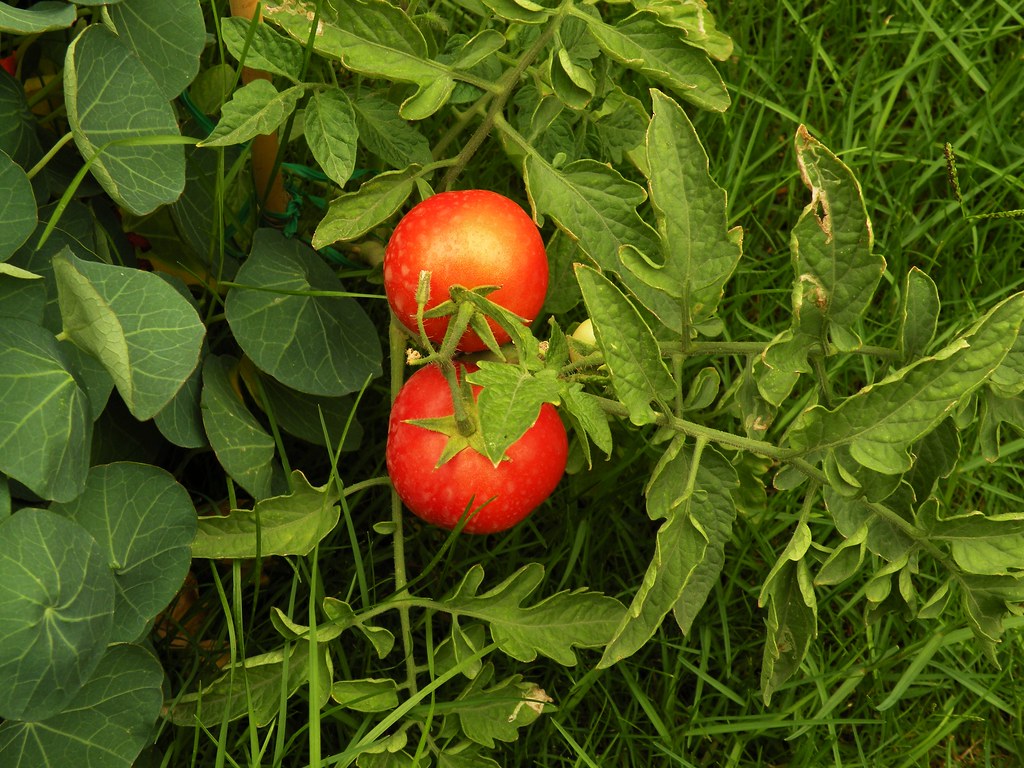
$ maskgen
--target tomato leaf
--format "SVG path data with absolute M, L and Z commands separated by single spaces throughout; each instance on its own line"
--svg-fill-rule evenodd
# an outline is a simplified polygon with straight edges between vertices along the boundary
M 648 325 L 626 296 L 605 276 L 593 269 L 582 265 L 576 265 L 576 273 L 590 317 L 593 322 L 598 345 L 603 353 L 617 395 L 629 410 L 630 421 L 638 425 L 653 423 L 657 415 L 650 406 L 651 401 L 670 402 L 675 393 L 675 384 L 661 357 L 657 341 Z
M 208 137 L 198 144 L 203 147 L 214 147 L 241 144 L 256 136 L 272 133 L 292 114 L 305 91 L 305 86 L 299 85 L 290 87 L 280 93 L 268 80 L 256 79 L 236 91 L 228 102 L 223 105 L 220 120 Z
M 328 486 L 316 487 L 310 485 L 301 471 L 295 469 L 292 473 L 293 491 L 287 494 L 258 500 L 253 510 L 232 510 L 230 514 L 199 517 L 199 528 L 192 546 L 192 557 L 213 558 L 250 558 L 277 555 L 307 555 L 337 525 L 340 514 L 337 491 Z
M 955 406 L 987 380 L 998 367 L 1016 341 L 1024 316 L 1024 293 L 1018 293 L 998 304 L 964 333 L 934 355 L 915 362 L 866 387 L 831 410 L 816 406 L 801 414 L 789 435 L 790 443 L 799 450 L 812 451 L 849 444 L 851 457 L 863 466 L 885 474 L 899 474 L 912 466 L 909 446 L 944 420 Z
M 677 299 L 685 335 L 695 336 L 694 328 L 714 317 L 726 283 L 736 267 L 742 251 L 742 228 L 728 228 L 726 192 L 711 178 L 707 156 L 691 122 L 678 104 L 657 90 L 651 90 L 654 112 L 647 131 L 646 146 L 651 203 L 657 215 L 661 258 L 655 262 L 652 254 L 639 253 L 632 247 L 623 250 L 622 258 L 628 268 L 647 284 Z
M 559 592 L 529 606 L 523 606 L 524 601 L 536 590 L 544 576 L 544 567 L 536 562 L 523 567 L 499 585 L 483 594 L 476 594 L 484 577 L 482 566 L 475 565 L 467 573 L 452 595 L 443 601 L 444 607 L 452 612 L 477 618 L 488 623 L 492 638 L 507 655 L 524 662 L 534 661 L 539 653 L 567 667 L 577 664 L 576 647 L 599 647 L 608 642 L 625 609 L 616 599 L 583 589 Z
M 559 404 L 561 388 L 553 371 L 541 371 L 533 375 L 518 366 L 482 361 L 479 365 L 479 370 L 467 375 L 468 381 L 483 387 L 477 398 L 477 406 L 487 456 L 496 464 L 510 447 L 533 425 L 543 403 Z
M 925 272 L 913 267 L 908 272 L 904 280 L 900 310 L 900 324 L 899 347 L 901 361 L 905 364 L 925 354 L 935 335 L 940 308 L 940 302 L 936 285 Z
M 735 470 L 728 460 L 710 446 L 704 446 L 694 475 L 692 451 L 680 438 L 672 442 L 657 466 L 647 489 L 647 509 L 652 518 L 666 518 L 657 535 L 655 553 L 639 589 L 603 655 L 598 667 L 608 667 L 635 653 L 652 637 L 669 611 L 673 611 L 680 629 L 687 634 L 724 566 L 724 548 L 730 536 L 737 509 L 730 493 L 740 485 Z M 693 477 L 693 486 L 688 488 L 688 479 Z
M 221 19 L 221 31 L 225 46 L 233 57 L 247 67 L 283 76 L 297 83 L 301 72 L 304 55 L 303 47 L 296 41 L 281 35 L 268 25 L 257 22 L 253 29 L 251 19 L 233 16 Z M 248 49 L 245 49 L 246 38 L 251 35 Z M 243 60 L 243 49 L 246 55 Z
M 415 177 L 421 168 L 415 165 L 403 170 L 381 174 L 362 184 L 358 190 L 343 194 L 331 201 L 327 212 L 317 226 L 312 239 L 313 248 L 322 248 L 336 242 L 353 240 L 363 235 L 394 214 L 405 202 L 412 193 L 415 185 Z
M 766 625 L 768 633 L 763 654 L 761 678 L 762 697 L 767 707 L 776 690 L 796 672 L 812 641 L 817 635 L 817 607 L 809 567 L 804 558 L 811 544 L 811 532 L 805 523 L 797 527 L 791 540 L 778 559 L 762 586 L 758 602 L 759 606 L 767 609 Z

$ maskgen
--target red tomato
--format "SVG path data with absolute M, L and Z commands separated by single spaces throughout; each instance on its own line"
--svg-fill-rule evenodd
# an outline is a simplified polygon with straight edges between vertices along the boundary
M 450 530 L 456 526 L 466 509 L 477 510 L 463 529 L 467 533 L 485 534 L 505 530 L 519 523 L 550 495 L 562 477 L 567 462 L 568 446 L 566 431 L 554 407 L 544 403 L 534 424 L 506 453 L 506 457 L 496 468 L 487 457 L 468 446 L 438 468 L 437 462 L 449 439 L 448 435 L 411 424 L 407 420 L 450 416 L 454 413 L 450 389 L 439 367 L 430 364 L 412 375 L 399 392 L 391 412 L 386 451 L 387 466 L 394 487 L 410 511 L 427 522 Z M 473 386 L 474 399 L 481 387 Z
M 454 285 L 472 288 L 488 285 L 501 286 L 487 298 L 531 323 L 543 306 L 548 284 L 548 264 L 542 238 L 533 221 L 517 203 L 497 193 L 485 190 L 441 192 L 414 206 L 396 227 L 385 249 L 384 264 L 384 283 L 386 295 L 396 317 L 409 329 L 416 333 L 416 294 L 421 270 L 431 271 L 430 296 L 425 308 L 429 309 L 449 299 L 449 288 Z M 427 335 L 435 343 L 441 343 L 450 318 L 429 318 L 425 323 Z M 457 347 L 463 351 L 481 351 L 486 346 L 475 332 L 466 331 Z M 509 335 L 492 322 L 491 327 L 499 344 L 509 342 Z

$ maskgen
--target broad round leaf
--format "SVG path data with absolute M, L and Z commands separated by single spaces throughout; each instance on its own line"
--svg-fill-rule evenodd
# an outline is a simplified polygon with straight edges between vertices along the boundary
M 116 589 L 112 642 L 127 642 L 139 637 L 147 625 L 171 600 L 182 585 L 191 560 L 190 546 L 196 531 L 196 511 L 186 490 L 167 471 L 151 465 L 121 462 L 91 468 L 84 493 L 71 502 L 51 506 L 51 510 L 71 519 L 83 526 L 98 542 L 114 572 Z
M 31 184 L 25 171 L 5 153 L 0 150 L 0 221 L 4 222 L 0 230 L 0 261 L 5 261 L 20 247 L 34 230 L 37 220 L 36 203 Z
M 226 317 L 239 345 L 259 368 L 293 389 L 315 395 L 339 396 L 358 390 L 368 378 L 380 376 L 382 355 L 378 332 L 359 304 L 351 297 L 312 295 L 319 292 L 342 292 L 342 285 L 332 271 L 312 250 L 274 230 L 257 230 L 249 257 L 237 274 L 235 282 L 260 289 L 232 288 L 226 299 Z
M 236 360 L 230 357 L 211 355 L 205 360 L 202 371 L 201 405 L 203 421 L 210 444 L 224 470 L 255 499 L 271 497 L 274 474 L 274 440 L 246 407 L 231 384 L 231 369 Z
M 173 110 L 154 78 L 125 42 L 104 26 L 96 24 L 87 27 L 69 46 L 66 58 L 64 87 L 68 118 L 78 149 L 86 160 L 94 159 L 90 170 L 106 191 L 121 205 L 134 214 L 141 215 L 176 200 L 184 188 L 185 174 L 184 153 L 181 145 L 131 143 L 110 145 L 113 141 L 154 137 L 174 137 L 180 134 Z
M 92 433 L 92 422 L 89 399 L 71 373 L 54 337 L 40 326 L 14 318 L 6 318 L 0 325 L 0 424 L 0 471 L 21 482 L 35 493 L 46 499 L 69 500 L 80 493 L 85 484 Z
M 97 542 L 79 525 L 44 509 L 24 509 L 0 523 L 0 677 L 5 683 L 0 689 L 0 718 L 39 720 L 61 711 L 91 676 L 109 643 L 114 601 L 114 579 Z
M 112 768 L 130 768 L 141 751 L 152 738 L 153 725 L 161 709 L 163 672 L 159 662 L 147 651 L 138 645 L 113 645 L 104 655 L 91 678 L 63 711 L 51 718 L 40 722 L 6 722 L 0 726 L 0 763 L 7 768 L 36 768 L 40 766 L 74 766 Z
M 36 34 L 47 31 L 66 28 L 73 25 L 77 17 L 75 5 L 49 0 L 35 3 L 32 7 L 22 9 L 10 7 L 8 3 L 0 4 L 0 31 L 19 35 Z
M 175 98 L 192 82 L 199 70 L 199 59 L 206 42 L 205 24 L 201 4 L 195 0 L 133 0 L 104 8 L 104 16 L 122 39 L 126 41 L 153 77 L 163 97 L 168 100 Z
M 0 113 L 6 117 L 0 124 L 0 150 L 7 154 L 23 168 L 29 168 L 42 156 L 43 152 L 36 130 L 36 123 L 34 117 L 28 107 L 23 84 L 0 69 Z
M 151 418 L 169 403 L 197 366 L 205 329 L 194 307 L 168 283 L 154 273 L 79 259 L 65 248 L 53 261 L 65 334 L 77 345 L 99 359 L 110 374 L 130 411 L 140 422 Z

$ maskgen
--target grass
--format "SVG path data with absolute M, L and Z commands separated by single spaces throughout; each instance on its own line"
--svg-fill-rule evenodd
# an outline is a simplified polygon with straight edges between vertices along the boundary
M 941 328 L 952 328 L 1022 283 L 1024 219 L 966 219 L 949 186 L 942 148 L 947 141 L 956 148 L 967 214 L 1024 208 L 1023 15 L 1009 0 L 856 2 L 724 0 L 710 3 L 719 27 L 734 36 L 737 54 L 721 68 L 735 101 L 725 116 L 693 115 L 718 182 L 728 189 L 732 222 L 745 227 L 744 260 L 726 295 L 727 327 L 749 329 L 748 339 L 768 338 L 783 326 L 788 309 L 791 275 L 788 232 L 808 199 L 793 160 L 792 136 L 803 123 L 858 174 L 873 222 L 877 249 L 888 261 L 883 289 L 895 289 L 912 265 L 932 276 L 944 301 Z M 952 604 L 938 621 L 908 622 L 896 613 L 867 618 L 862 582 L 818 590 L 819 634 L 798 674 L 765 707 L 758 692 L 765 619 L 756 605 L 761 582 L 786 542 L 800 511 L 790 497 L 778 495 L 738 519 L 723 576 L 687 638 L 669 620 L 641 652 L 609 670 L 594 670 L 594 653 L 573 669 L 540 662 L 524 667 L 495 658 L 499 677 L 519 672 L 552 695 L 556 706 L 495 755 L 499 765 L 553 768 L 649 766 L 1016 766 L 1024 752 L 1024 636 L 1017 621 L 1000 646 L 998 666 L 978 649 L 959 607 Z M 472 564 L 483 560 L 490 580 L 501 578 L 523 562 L 540 559 L 548 571 L 547 591 L 586 586 L 629 600 L 650 559 L 654 529 L 642 507 L 643 470 L 657 454 L 641 434 L 621 431 L 615 461 L 567 478 L 544 515 L 496 541 L 458 540 L 430 574 L 426 588 L 440 595 Z M 372 488 L 346 501 L 355 539 L 342 532 L 310 568 L 268 563 L 262 587 L 223 569 L 200 576 L 205 583 L 223 580 L 223 605 L 251 654 L 276 646 L 279 637 L 267 617 L 270 604 L 305 610 L 312 585 L 356 604 L 389 594 L 392 556 L 385 538 L 359 534 L 390 515 L 386 491 Z M 305 765 L 314 758 L 306 728 L 324 757 L 339 753 L 375 720 L 343 709 L 318 712 L 299 698 L 280 705 L 289 725 L 269 732 L 240 723 L 212 733 L 167 729 L 142 766 Z M 1014 461 L 1024 444 L 1018 440 L 994 463 L 976 463 L 948 482 L 949 497 L 969 500 L 972 507 L 1008 511 L 1020 508 L 1022 483 Z M 431 562 L 444 538 L 436 531 L 410 526 L 406 556 L 411 574 Z M 348 483 L 383 474 L 380 456 L 364 452 L 343 457 L 340 473 Z M 175 688 L 210 673 L 209 658 L 177 655 Z M 865 342 L 892 331 L 895 299 L 883 298 L 864 333 Z M 231 643 L 215 590 L 208 636 L 225 648 Z M 339 647 L 339 673 L 355 679 L 375 672 Z M 367 418 L 366 445 L 380 444 L 382 419 Z M 384 413 L 386 391 L 367 392 L 368 407 Z M 811 520 L 812 529 L 828 536 L 823 509 Z M 441 626 L 414 627 L 439 642 Z

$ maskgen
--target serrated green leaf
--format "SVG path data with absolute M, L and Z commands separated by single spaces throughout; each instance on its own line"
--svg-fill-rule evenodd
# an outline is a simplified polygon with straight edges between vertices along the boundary
M 192 557 L 241 559 L 279 555 L 308 555 L 324 537 L 330 533 L 337 524 L 340 516 L 338 491 L 328 486 L 312 487 L 300 470 L 292 470 L 292 491 L 288 494 L 259 499 L 252 510 L 232 510 L 229 515 L 200 517 L 198 530 L 192 545 Z
M 359 92 L 358 94 L 348 94 L 354 110 L 360 143 L 387 166 L 403 170 L 414 164 L 422 166 L 432 162 L 430 146 L 426 137 L 400 115 L 395 104 L 376 94 Z
M 272 134 L 294 111 L 305 90 L 305 86 L 296 85 L 279 92 L 268 80 L 256 79 L 238 89 L 222 107 L 220 120 L 213 130 L 199 145 L 203 147 L 225 146 L 243 143 L 258 135 Z
M 151 418 L 168 404 L 197 366 L 205 328 L 192 304 L 156 274 L 135 269 L 82 260 L 65 247 L 53 260 L 64 333 L 74 344 L 97 358 L 107 370 L 132 414 L 141 421 Z
M 468 70 L 479 65 L 489 57 L 498 51 L 504 46 L 506 39 L 502 33 L 495 29 L 485 29 L 460 45 L 456 51 L 451 63 L 452 68 Z
M 426 42 L 420 30 L 403 9 L 383 0 L 325 0 L 318 4 L 316 35 L 310 36 L 310 30 L 314 17 L 307 14 L 305 7 L 283 0 L 272 0 L 263 7 L 265 20 L 278 25 L 303 45 L 312 38 L 316 52 L 326 57 L 339 60 L 349 69 L 363 74 L 395 81 L 413 83 L 420 86 L 420 99 L 414 110 L 416 119 L 422 119 L 442 105 L 454 84 L 450 70 L 446 65 L 428 58 Z
M 206 44 L 206 31 L 202 7 L 194 0 L 133 0 L 104 6 L 103 15 L 107 24 L 113 28 L 120 38 L 126 41 L 153 77 L 165 99 L 174 99 L 192 82 L 199 70 L 201 54 Z
M 652 13 L 638 12 L 613 25 L 604 22 L 598 17 L 583 13 L 575 14 L 587 23 L 589 31 L 608 56 L 625 66 L 641 73 L 671 90 L 678 96 L 701 108 L 721 112 L 727 109 L 731 100 L 721 76 L 702 50 L 685 44 L 685 36 L 680 30 L 664 27 Z
M 1010 614 L 1010 605 L 1017 606 L 1024 601 L 1024 575 L 1019 573 L 1011 575 L 1002 575 L 998 576 L 965 574 L 958 579 L 961 589 L 962 605 L 967 614 L 969 623 L 976 637 L 990 658 L 995 659 L 995 647 L 1005 629 L 1004 621 Z M 1014 611 L 1019 614 L 1019 608 Z
M 940 310 L 940 302 L 936 286 L 928 275 L 914 266 L 908 272 L 904 280 L 900 310 L 900 333 L 899 342 L 900 358 L 904 365 L 925 354 L 935 334 Z
M 560 387 L 554 372 L 541 371 L 535 376 L 517 366 L 481 361 L 479 370 L 467 375 L 468 381 L 483 387 L 477 399 L 484 445 L 491 462 L 499 462 L 508 448 L 518 440 L 535 422 L 543 403 L 559 403 Z
M 403 101 L 399 108 L 399 113 L 403 119 L 411 121 L 423 120 L 431 116 L 447 102 L 455 87 L 455 81 L 451 77 L 441 76 L 424 83 L 421 83 L 415 93 Z
M 833 487 L 826 487 L 823 492 L 825 503 L 840 533 L 848 538 L 855 537 L 863 526 L 868 527 L 864 541 L 868 549 L 886 560 L 893 561 L 904 557 L 919 545 L 898 524 L 891 520 L 879 516 L 860 498 L 852 498 L 842 495 Z M 886 501 L 886 505 L 891 510 L 908 518 L 912 513 L 911 506 L 913 502 L 912 492 L 905 483 L 899 495 Z
M 541 24 L 551 16 L 551 11 L 532 0 L 482 0 L 480 1 L 497 16 L 507 21 L 529 24 Z
M 447 705 L 458 716 L 462 731 L 466 737 L 485 747 L 493 748 L 496 741 L 511 742 L 518 739 L 518 730 L 533 722 L 540 716 L 546 703 L 551 701 L 550 697 L 534 683 L 524 681 L 521 676 L 515 675 L 494 684 L 488 685 L 492 674 L 484 674 L 474 678 L 455 701 Z
M 93 428 L 89 399 L 76 380 L 54 337 L 40 326 L 15 318 L 5 318 L 0 325 L 0 401 L 5 405 L 0 411 L 0 471 L 23 484 L 45 499 L 70 500 L 79 494 L 84 487 L 88 470 Z
M 585 434 L 601 451 L 610 457 L 613 447 L 613 441 L 607 415 L 597 403 L 595 397 L 582 389 L 582 385 L 577 383 L 563 389 L 561 396 L 563 406 L 576 421 Z
M 17 35 L 30 35 L 72 27 L 77 17 L 77 13 L 74 5 L 63 2 L 44 1 L 27 8 L 16 8 L 4 3 L 0 4 L 0 31 Z
M 708 159 L 690 120 L 676 102 L 658 91 L 652 89 L 653 115 L 648 128 L 646 142 L 651 202 L 657 216 L 661 258 L 628 250 L 622 255 L 627 267 L 649 285 L 679 299 L 686 333 L 695 334 L 691 329 L 714 316 L 725 285 L 735 269 L 742 252 L 742 228 L 728 228 L 727 195 L 710 176 Z
M 5 153 L 0 150 L 0 218 L 5 224 L 0 230 L 0 262 L 4 262 L 25 242 L 35 229 L 37 222 L 37 216 L 35 196 L 26 172 Z
M 112 198 L 133 214 L 144 215 L 163 205 L 174 202 L 183 191 L 185 176 L 184 152 L 181 144 L 147 144 L 143 141 L 180 137 L 176 116 L 153 77 L 127 44 L 103 25 L 91 24 L 73 40 L 67 51 L 64 74 L 64 89 L 68 118 L 76 145 L 84 158 L 92 161 L 90 171 Z M 133 143 L 109 144 L 121 140 L 143 140 Z
M 381 174 L 364 183 L 356 192 L 343 194 L 331 202 L 327 212 L 318 225 L 311 242 L 315 248 L 322 248 L 337 242 L 353 240 L 363 235 L 387 219 L 403 205 L 412 193 L 415 186 L 415 179 L 420 170 L 420 166 L 412 166 L 404 170 Z
M 727 61 L 733 52 L 733 42 L 730 37 L 717 29 L 714 18 L 707 8 L 706 0 L 634 0 L 633 4 L 637 9 L 654 13 L 662 25 L 681 29 L 685 34 L 685 39 L 687 43 L 705 51 L 719 61 Z
M 397 683 L 392 679 L 388 678 L 334 681 L 331 690 L 331 696 L 340 706 L 360 712 L 384 712 L 395 708 L 399 703 Z
M 636 309 L 614 284 L 599 272 L 583 265 L 577 265 L 575 270 L 605 363 L 610 373 L 616 393 L 629 410 L 630 421 L 638 425 L 652 423 L 656 415 L 650 404 L 654 402 L 670 402 L 675 394 L 675 384 L 660 355 L 660 349 L 652 332 Z
M 201 405 L 204 425 L 210 444 L 222 467 L 234 480 L 257 499 L 271 497 L 275 471 L 275 441 L 246 407 L 231 383 L 232 369 L 238 361 L 231 357 L 211 355 L 203 363 Z
M 598 647 L 608 642 L 625 609 L 618 601 L 604 595 L 584 590 L 562 591 L 524 608 L 523 603 L 538 587 L 544 575 L 544 567 L 537 563 L 525 565 L 502 583 L 485 593 L 478 595 L 477 590 L 483 578 L 483 569 L 477 565 L 470 569 L 452 596 L 443 601 L 446 609 L 487 622 L 493 639 L 507 655 L 524 662 L 532 662 L 539 653 L 565 666 L 574 666 L 577 661 L 574 647 Z
M 196 512 L 187 491 L 166 471 L 151 465 L 122 462 L 94 467 L 90 470 L 84 492 L 72 501 L 52 505 L 51 510 L 83 526 L 99 544 L 114 574 L 116 588 L 112 642 L 129 642 L 138 639 L 155 616 L 168 605 L 183 583 L 191 561 L 190 545 L 196 533 Z
M 918 519 L 931 540 L 944 541 L 949 543 L 954 560 L 964 571 L 975 574 L 996 576 L 1018 574 L 1024 569 L 1024 514 L 1015 512 L 996 514 L 986 514 L 978 510 L 944 516 L 940 516 L 939 504 L 929 504 L 923 506 Z
M 881 255 L 873 253 L 873 232 L 859 183 L 848 167 L 801 125 L 795 136 L 796 155 L 803 182 L 811 193 L 811 201 L 804 209 L 791 234 L 791 246 L 795 276 L 793 318 L 801 318 L 806 313 L 818 313 L 827 324 L 833 343 L 841 350 L 857 349 L 861 343 L 855 332 L 855 325 L 869 304 L 885 267 L 885 260 Z
M 225 315 L 238 343 L 258 368 L 298 391 L 321 396 L 341 396 L 357 391 L 370 379 L 381 375 L 382 353 L 378 334 L 366 313 L 354 298 L 343 295 L 343 286 L 332 271 L 317 254 L 297 240 L 287 238 L 277 230 L 263 228 L 256 231 L 249 256 L 236 275 L 237 285 L 231 288 L 225 300 Z
M 257 23 L 252 31 L 248 49 L 245 49 L 245 42 L 252 26 L 251 20 L 236 16 L 221 19 L 221 29 L 225 46 L 234 58 L 242 64 L 244 51 L 244 65 L 253 69 L 283 76 L 297 83 L 302 69 L 304 55 L 303 47 L 291 38 L 280 35 L 267 25 L 262 23 Z
M 8 768 L 36 768 L 40 766 L 66 765 L 70 760 L 85 766 L 101 766 L 113 768 L 130 768 L 142 750 L 152 739 L 152 732 L 163 702 L 162 689 L 164 675 L 160 663 L 149 651 L 138 645 L 119 644 L 110 646 L 91 676 L 63 711 L 48 719 L 32 722 L 8 721 L 0 725 L 0 762 Z
M 768 632 L 762 660 L 761 685 L 763 699 L 767 707 L 776 690 L 797 671 L 812 641 L 817 635 L 817 609 L 811 574 L 804 557 L 811 544 L 811 534 L 806 524 L 800 524 L 763 584 L 758 602 L 761 607 L 767 609 L 766 623 Z
M 608 667 L 635 653 L 653 636 L 669 611 L 673 611 L 678 625 L 684 634 L 688 634 L 696 616 L 704 604 L 724 565 L 724 548 L 730 536 L 737 509 L 730 493 L 739 485 L 736 473 L 729 461 L 709 445 L 703 448 L 695 473 L 692 450 L 681 440 L 675 440 L 664 454 L 647 490 L 648 513 L 653 519 L 666 518 L 657 534 L 655 552 L 640 587 L 599 663 L 598 667 Z
M 324 173 L 340 186 L 344 186 L 354 170 L 357 150 L 357 132 L 354 109 L 343 90 L 333 89 L 326 91 L 317 91 L 313 93 L 306 107 L 304 119 L 304 134 L 311 151 Z
M 5 684 L 0 691 L 0 718 L 12 720 L 41 720 L 52 716 L 64 709 L 92 675 L 105 653 L 111 634 L 114 605 L 114 578 L 100 547 L 83 527 L 48 510 L 28 508 L 0 521 L 0 670 Z
M 167 708 L 166 717 L 177 725 L 194 726 L 198 722 L 207 727 L 214 727 L 219 723 L 246 717 L 257 726 L 267 726 L 279 712 L 281 702 L 295 694 L 298 689 L 310 681 L 310 664 L 318 665 L 317 676 L 321 688 L 310 695 L 322 706 L 329 700 L 331 684 L 331 669 L 327 646 L 317 646 L 317 657 L 311 659 L 309 642 L 298 642 L 277 650 L 244 659 L 226 667 L 220 676 L 200 688 L 197 692 L 181 695 Z
M 999 365 L 1016 339 L 1024 316 L 1024 294 L 1016 294 L 993 308 L 970 329 L 937 353 L 896 371 L 879 382 L 866 387 L 830 411 L 818 405 L 800 415 L 790 434 L 791 443 L 796 448 L 809 451 L 849 444 L 852 457 L 864 466 L 886 474 L 901 473 L 910 468 L 912 461 L 907 452 L 909 445 L 939 424 L 961 400 L 983 384 Z
M 379 658 L 383 658 L 389 654 L 393 648 L 395 641 L 394 635 L 388 629 L 371 625 L 360 621 L 348 603 L 334 598 L 329 597 L 324 600 L 323 607 L 324 613 L 330 621 L 342 629 L 355 626 L 374 647 Z

